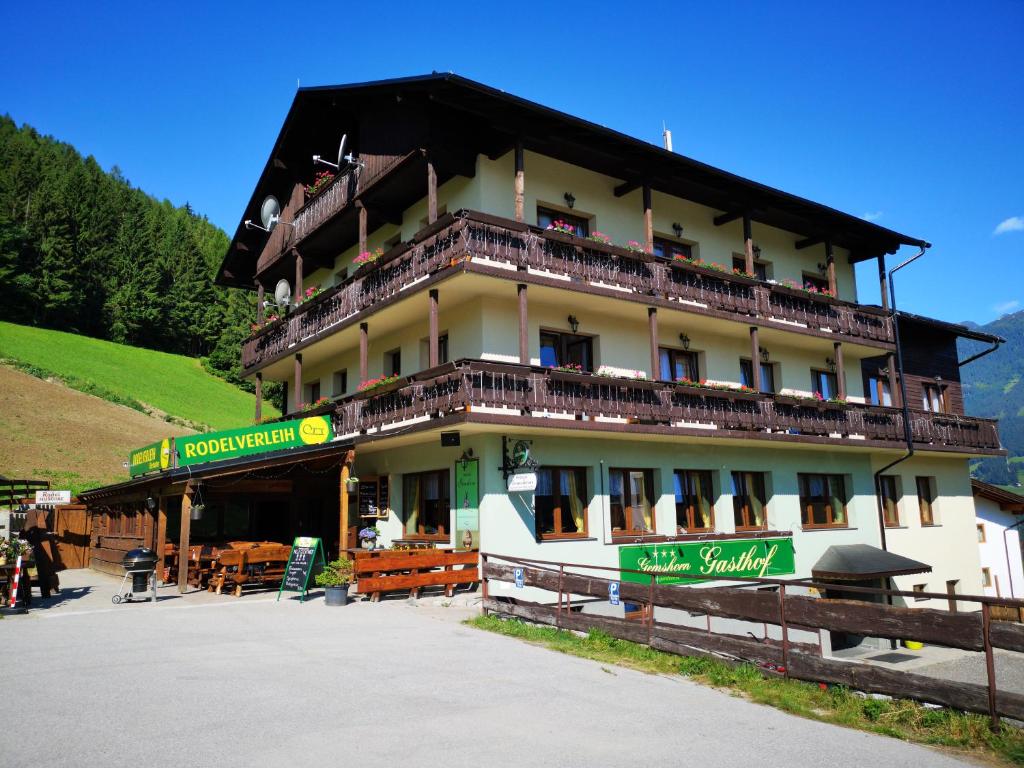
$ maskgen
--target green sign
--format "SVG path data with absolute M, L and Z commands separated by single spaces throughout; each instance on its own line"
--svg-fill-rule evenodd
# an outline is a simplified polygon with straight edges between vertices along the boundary
M 171 439 L 165 439 L 135 450 L 130 453 L 128 462 L 130 476 L 134 477 L 155 471 L 166 469 L 171 465 Z
M 455 526 L 456 536 L 454 543 L 456 548 L 469 549 L 479 548 L 479 483 L 478 460 L 457 461 L 455 465 Z
M 689 583 L 719 578 L 740 577 L 771 577 L 796 573 L 792 537 L 758 539 L 733 539 L 680 543 L 665 543 L 622 546 L 619 550 L 619 566 L 626 569 L 655 572 L 668 572 L 676 575 L 660 575 L 655 579 L 658 584 Z M 622 581 L 647 584 L 650 578 L 639 573 L 621 573 Z
M 235 429 L 176 438 L 177 466 L 184 466 L 245 456 L 284 449 L 325 443 L 333 437 L 330 417 L 319 415 L 301 419 L 263 424 Z

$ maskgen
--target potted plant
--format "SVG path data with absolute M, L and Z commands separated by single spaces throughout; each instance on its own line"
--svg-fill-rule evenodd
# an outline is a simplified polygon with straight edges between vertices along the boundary
M 327 564 L 320 573 L 316 574 L 315 579 L 316 584 L 325 588 L 325 605 L 334 606 L 346 605 L 348 601 L 348 589 L 352 579 L 354 567 L 353 561 L 339 557 L 338 559 Z
M 369 526 L 359 531 L 358 535 L 362 548 L 371 550 L 375 549 L 379 535 L 378 529 L 374 526 Z

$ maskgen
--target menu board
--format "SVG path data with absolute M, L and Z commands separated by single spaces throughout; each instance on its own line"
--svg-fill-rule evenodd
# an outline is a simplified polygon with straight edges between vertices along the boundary
M 389 495 L 388 476 L 370 477 L 360 478 L 358 489 L 358 510 L 361 518 L 377 517 L 381 510 L 388 508 L 389 504 Z
M 282 590 L 302 592 L 302 601 L 308 590 L 310 578 L 320 571 L 326 563 L 319 538 L 311 537 L 296 537 L 286 567 L 277 598 L 279 601 Z

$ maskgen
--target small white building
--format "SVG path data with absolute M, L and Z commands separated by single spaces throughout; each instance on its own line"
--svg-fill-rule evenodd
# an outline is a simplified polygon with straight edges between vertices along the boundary
M 1019 531 L 1024 525 L 1024 497 L 979 480 L 972 480 L 972 489 L 974 497 L 978 547 L 980 556 L 984 594 L 997 597 L 1024 599 L 1024 569 Z

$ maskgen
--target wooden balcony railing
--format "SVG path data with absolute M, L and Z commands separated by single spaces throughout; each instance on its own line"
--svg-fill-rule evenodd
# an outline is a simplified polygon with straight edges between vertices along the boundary
M 580 284 L 595 289 L 610 289 L 635 298 L 650 297 L 676 303 L 696 311 L 739 318 L 750 317 L 782 321 L 795 330 L 802 326 L 815 331 L 828 331 L 841 338 L 893 343 L 891 318 L 881 310 L 689 264 L 659 262 L 649 255 L 541 229 L 480 213 L 462 211 L 444 216 L 409 242 L 395 247 L 374 264 L 360 269 L 343 285 L 298 308 L 290 317 L 257 333 L 243 345 L 243 368 L 250 369 L 294 346 L 304 344 L 362 310 L 419 283 L 422 278 L 462 260 L 515 266 L 533 275 Z M 316 200 L 344 200 L 343 184 L 336 181 L 299 215 L 327 216 L 315 213 Z M 296 233 L 300 238 L 306 224 L 296 223 Z
M 677 383 L 622 379 L 477 360 L 463 360 L 404 379 L 380 390 L 359 394 L 338 403 L 333 413 L 336 434 L 351 435 L 379 429 L 416 419 L 439 417 L 465 411 L 519 417 L 547 417 L 545 425 L 557 425 L 560 418 L 604 429 L 630 431 L 632 425 L 696 430 L 713 437 L 718 430 L 724 436 L 800 442 L 807 436 L 848 445 L 904 444 L 903 415 L 901 409 L 854 404 L 823 403 L 784 396 L 696 387 Z M 911 411 L 913 440 L 917 445 L 985 453 L 1001 450 L 995 420 Z

